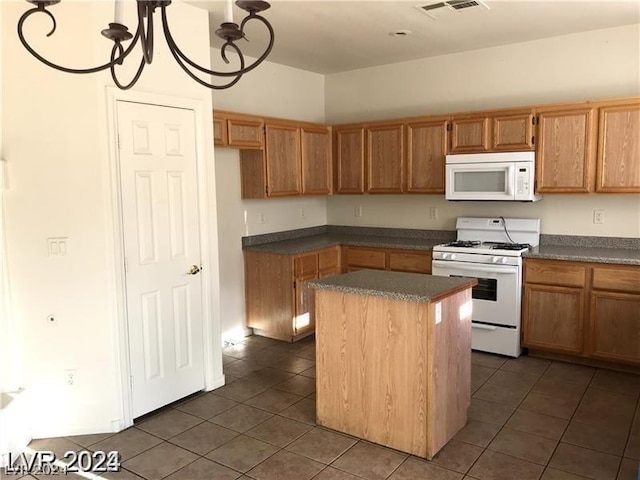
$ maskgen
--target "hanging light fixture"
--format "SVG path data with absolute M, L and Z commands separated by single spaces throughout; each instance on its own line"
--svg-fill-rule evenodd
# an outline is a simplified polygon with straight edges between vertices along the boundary
M 274 32 L 270 23 L 258 13 L 270 8 L 270 4 L 265 1 L 255 0 L 237 0 L 235 5 L 249 13 L 239 25 L 233 22 L 232 0 L 227 0 L 225 7 L 225 20 L 216 31 L 216 35 L 225 41 L 220 50 L 221 56 L 225 63 L 230 63 L 227 54 L 229 49 L 238 56 L 240 66 L 237 70 L 226 72 L 213 71 L 196 64 L 184 54 L 173 39 L 168 23 L 166 10 L 172 0 L 136 0 L 138 21 L 135 34 L 130 33 L 128 29 L 123 23 L 124 0 L 115 0 L 114 22 L 101 32 L 103 36 L 114 42 L 109 61 L 102 65 L 86 69 L 75 69 L 58 65 L 44 58 L 32 48 L 26 40 L 23 33 L 23 25 L 27 18 L 36 13 L 43 13 L 49 16 L 54 26 L 46 36 L 51 36 L 56 30 L 57 25 L 54 15 L 46 8 L 61 2 L 61 0 L 26 0 L 36 6 L 22 15 L 18 23 L 18 35 L 25 48 L 35 57 L 48 66 L 63 72 L 81 74 L 93 73 L 109 69 L 114 82 L 119 88 L 125 90 L 134 86 L 140 77 L 146 65 L 152 63 L 154 46 L 154 14 L 157 7 L 161 10 L 162 27 L 170 52 L 180 67 L 192 78 L 203 86 L 213 89 L 226 89 L 236 84 L 244 74 L 252 70 L 265 60 L 271 51 L 274 44 Z M 252 19 L 261 22 L 269 31 L 269 40 L 264 52 L 252 63 L 246 66 L 243 54 L 235 42 L 245 37 L 245 27 Z M 142 57 L 137 71 L 129 83 L 123 83 L 117 78 L 116 66 L 123 64 L 139 42 L 142 49 Z M 194 69 L 205 75 L 220 77 L 227 82 L 216 85 L 203 80 L 195 74 Z M 132 41 L 125 47 L 122 42 Z

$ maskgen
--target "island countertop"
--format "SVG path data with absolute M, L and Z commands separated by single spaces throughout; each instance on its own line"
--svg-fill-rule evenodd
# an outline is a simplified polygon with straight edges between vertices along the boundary
M 307 285 L 312 288 L 323 290 L 330 290 L 407 301 L 425 303 L 433 302 L 464 289 L 472 287 L 477 284 L 477 280 L 472 278 L 434 276 L 426 274 L 373 270 L 359 270 L 359 271 L 328 277 L 323 279 L 310 281 Z

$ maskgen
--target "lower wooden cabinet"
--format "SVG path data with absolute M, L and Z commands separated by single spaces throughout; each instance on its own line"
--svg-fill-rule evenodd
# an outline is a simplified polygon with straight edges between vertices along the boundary
M 524 323 L 523 321 L 524 344 L 531 348 L 535 347 L 557 352 L 583 354 L 583 319 L 584 293 L 582 288 L 527 284 L 525 288 L 523 311 Z
M 383 248 L 369 247 L 360 247 L 344 246 L 343 253 L 344 270 L 348 272 L 364 269 L 371 269 L 430 274 L 431 272 L 431 250 L 414 250 Z
M 591 263 L 530 259 L 525 259 L 523 310 L 523 346 L 542 352 L 570 354 L 588 358 L 640 366 L 640 266 L 620 265 L 608 265 Z
M 312 334 L 315 330 L 314 307 L 313 301 L 314 297 L 313 290 L 308 287 L 308 281 L 336 274 L 341 273 L 341 255 L 339 246 L 328 248 L 296 255 L 288 255 L 251 251 L 244 251 L 245 275 L 245 294 L 247 326 L 254 329 L 255 334 L 291 342 Z

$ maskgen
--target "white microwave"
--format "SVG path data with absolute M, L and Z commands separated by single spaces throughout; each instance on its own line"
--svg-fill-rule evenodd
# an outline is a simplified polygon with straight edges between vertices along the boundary
M 445 196 L 447 200 L 460 201 L 468 200 L 481 201 L 514 201 L 531 202 L 540 200 L 541 196 L 535 194 L 535 152 L 530 151 L 510 152 L 446 155 L 446 177 Z

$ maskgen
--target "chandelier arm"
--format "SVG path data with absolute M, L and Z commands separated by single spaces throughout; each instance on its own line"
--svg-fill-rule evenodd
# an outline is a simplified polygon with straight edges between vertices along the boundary
M 242 74 L 246 73 L 254 69 L 265 60 L 270 53 L 274 45 L 275 41 L 275 33 L 270 23 L 263 17 L 253 12 L 249 16 L 245 17 L 241 23 L 240 29 L 244 36 L 244 28 L 246 23 L 251 20 L 254 19 L 258 20 L 264 24 L 268 30 L 270 36 L 269 43 L 267 47 L 260 57 L 258 57 L 254 63 L 243 69 Z
M 162 6 L 162 14 L 163 28 L 168 45 L 178 62 L 177 56 L 192 67 L 206 74 L 215 76 L 228 77 L 236 77 L 254 69 L 269 55 L 274 43 L 274 31 L 270 24 L 263 18 L 258 15 L 252 14 L 243 20 L 242 26 L 251 18 L 255 18 L 260 20 L 268 27 L 270 34 L 270 42 L 264 53 L 253 63 L 245 68 L 244 58 L 239 48 L 231 41 L 226 41 L 222 48 L 222 56 L 226 61 L 225 51 L 228 46 L 233 47 L 241 59 L 241 68 L 235 71 L 225 72 L 210 70 L 199 65 L 191 60 L 180 50 L 172 36 L 168 24 L 166 13 L 166 6 Z M 184 65 L 180 65 L 185 69 Z
M 241 78 L 243 74 L 237 74 L 235 78 L 226 84 L 222 85 L 215 85 L 211 83 L 208 83 L 201 79 L 197 76 L 186 66 L 178 52 L 177 46 L 175 49 L 170 46 L 169 49 L 177 63 L 191 78 L 201 85 L 211 89 L 218 90 L 222 90 L 230 87 L 236 84 Z M 241 64 L 244 65 L 244 58 L 241 53 L 237 46 L 231 44 L 233 48 L 235 48 L 240 58 Z M 168 44 L 170 39 L 167 36 Z
M 110 67 L 110 70 L 112 79 L 118 88 L 124 90 L 128 90 L 136 84 L 140 77 L 146 65 L 146 60 L 143 55 L 139 67 L 136 73 L 132 79 L 128 84 L 124 85 L 118 80 L 115 70 L 115 64 Z M 112 62 L 116 55 L 116 51 L 118 51 L 118 47 L 114 45 L 111 56 Z
M 148 2 L 138 1 L 137 3 L 138 17 L 138 28 L 140 35 L 143 52 L 143 56 L 146 63 L 151 64 L 153 60 L 154 40 L 154 27 L 153 16 L 155 7 L 151 7 Z M 147 24 L 145 30 L 144 21 L 145 15 L 147 18 Z
M 42 12 L 48 15 L 53 20 L 53 28 L 46 36 L 50 36 L 56 31 L 56 21 L 52 14 L 43 7 L 36 7 L 27 11 L 20 17 L 17 28 L 19 37 L 21 42 L 27 51 L 33 55 L 37 59 L 46 65 L 52 68 L 68 73 L 83 74 L 94 73 L 105 70 L 122 61 L 131 53 L 139 37 L 137 33 L 132 40 L 131 43 L 124 51 L 120 50 L 121 55 L 111 61 L 100 66 L 94 67 L 87 69 L 74 69 L 58 65 L 51 62 L 43 57 L 30 46 L 24 36 L 23 31 L 23 25 L 28 17 L 35 13 Z M 115 43 L 120 45 L 120 41 Z

